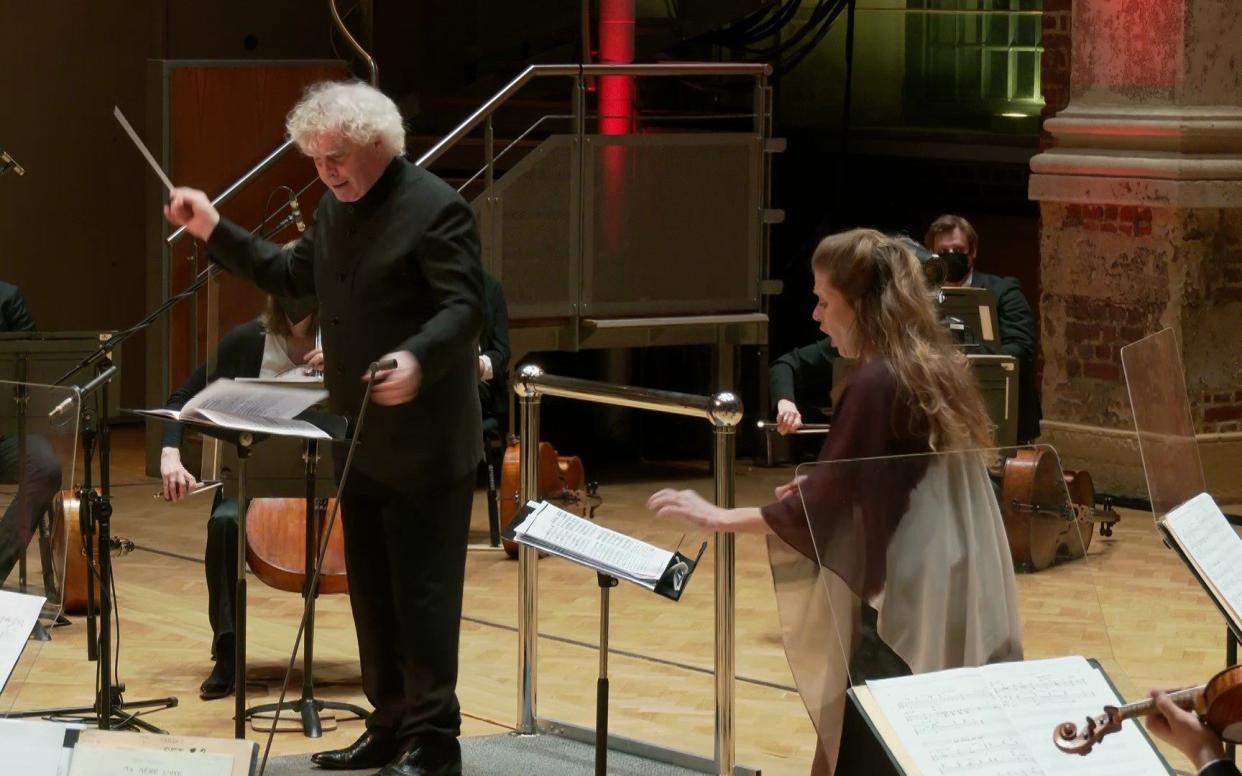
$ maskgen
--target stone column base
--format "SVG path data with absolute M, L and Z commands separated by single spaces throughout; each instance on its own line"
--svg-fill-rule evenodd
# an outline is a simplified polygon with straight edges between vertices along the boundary
M 1039 443 L 1052 446 L 1060 455 L 1063 468 L 1073 470 L 1085 468 L 1090 472 L 1097 491 L 1132 497 L 1148 498 L 1147 486 L 1135 432 L 1081 424 L 1045 420 L 1041 425 L 1042 431 Z M 1242 433 L 1198 434 L 1197 440 L 1208 489 L 1221 505 L 1242 503 Z

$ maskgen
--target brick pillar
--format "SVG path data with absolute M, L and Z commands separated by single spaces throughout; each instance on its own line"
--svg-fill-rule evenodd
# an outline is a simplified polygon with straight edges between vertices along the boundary
M 1068 106 L 1070 95 L 1071 73 L 1071 44 L 1072 0 L 1045 0 L 1042 21 L 1041 89 L 1045 104 L 1041 115 L 1049 119 Z M 1041 133 L 1041 148 L 1046 149 L 1053 144 L 1052 135 L 1045 128 Z
M 1059 46 L 1063 20 L 1073 45 L 1067 104 L 1057 110 L 1060 83 L 1045 84 L 1046 99 L 1056 115 L 1044 123 L 1049 141 L 1031 163 L 1030 196 L 1041 204 L 1042 347 L 1045 436 L 1073 466 L 1090 467 L 1099 488 L 1127 493 L 1146 493 L 1119 353 L 1121 346 L 1168 326 L 1173 328 L 1181 346 L 1191 407 L 1210 488 L 1218 498 L 1242 498 L 1242 346 L 1242 72 L 1233 64 L 1242 60 L 1242 35 L 1237 35 L 1235 0 L 1077 0 L 1068 19 L 1068 2 L 1046 2 L 1045 47 Z M 1044 72 L 1049 81 L 1061 78 L 1061 56 L 1045 54 Z

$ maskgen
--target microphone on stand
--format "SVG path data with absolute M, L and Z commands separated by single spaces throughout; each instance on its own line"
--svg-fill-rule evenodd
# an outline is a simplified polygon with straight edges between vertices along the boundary
M 289 200 L 290 207 L 298 232 L 303 234 L 306 230 L 306 226 L 301 213 L 298 201 L 295 194 L 291 193 Z
M 24 168 L 5 151 L 0 150 L 0 176 L 11 169 L 19 176 L 23 176 L 25 172 Z

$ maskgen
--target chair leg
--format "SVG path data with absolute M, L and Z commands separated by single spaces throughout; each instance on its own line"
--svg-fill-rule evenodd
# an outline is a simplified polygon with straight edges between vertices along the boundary
M 500 547 L 499 500 L 495 472 L 495 467 L 492 461 L 488 459 L 487 464 L 488 488 L 487 493 L 487 500 L 489 521 L 490 547 Z

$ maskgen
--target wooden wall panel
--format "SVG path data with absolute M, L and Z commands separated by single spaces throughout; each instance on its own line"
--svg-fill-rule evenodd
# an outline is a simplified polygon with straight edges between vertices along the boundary
M 175 183 L 202 189 L 213 197 L 283 142 L 285 116 L 309 83 L 349 75 L 341 63 L 203 64 L 166 63 L 168 170 Z M 312 186 L 298 201 L 308 221 L 323 191 L 310 161 L 293 148 L 222 206 L 222 214 L 245 227 L 256 226 L 277 209 L 287 214 L 288 196 L 279 187 L 286 186 L 296 191 L 313 182 Z M 200 291 L 195 305 L 181 304 L 172 312 L 167 352 L 168 386 L 175 387 L 207 356 L 212 325 L 207 316 L 207 289 Z M 262 306 L 263 294 L 247 282 L 223 274 L 218 285 L 220 301 L 219 335 L 255 315 Z M 204 249 L 189 238 L 174 244 L 167 261 L 168 294 L 190 285 L 198 271 L 208 266 Z M 297 231 L 291 225 L 272 237 L 279 241 L 295 239 Z

